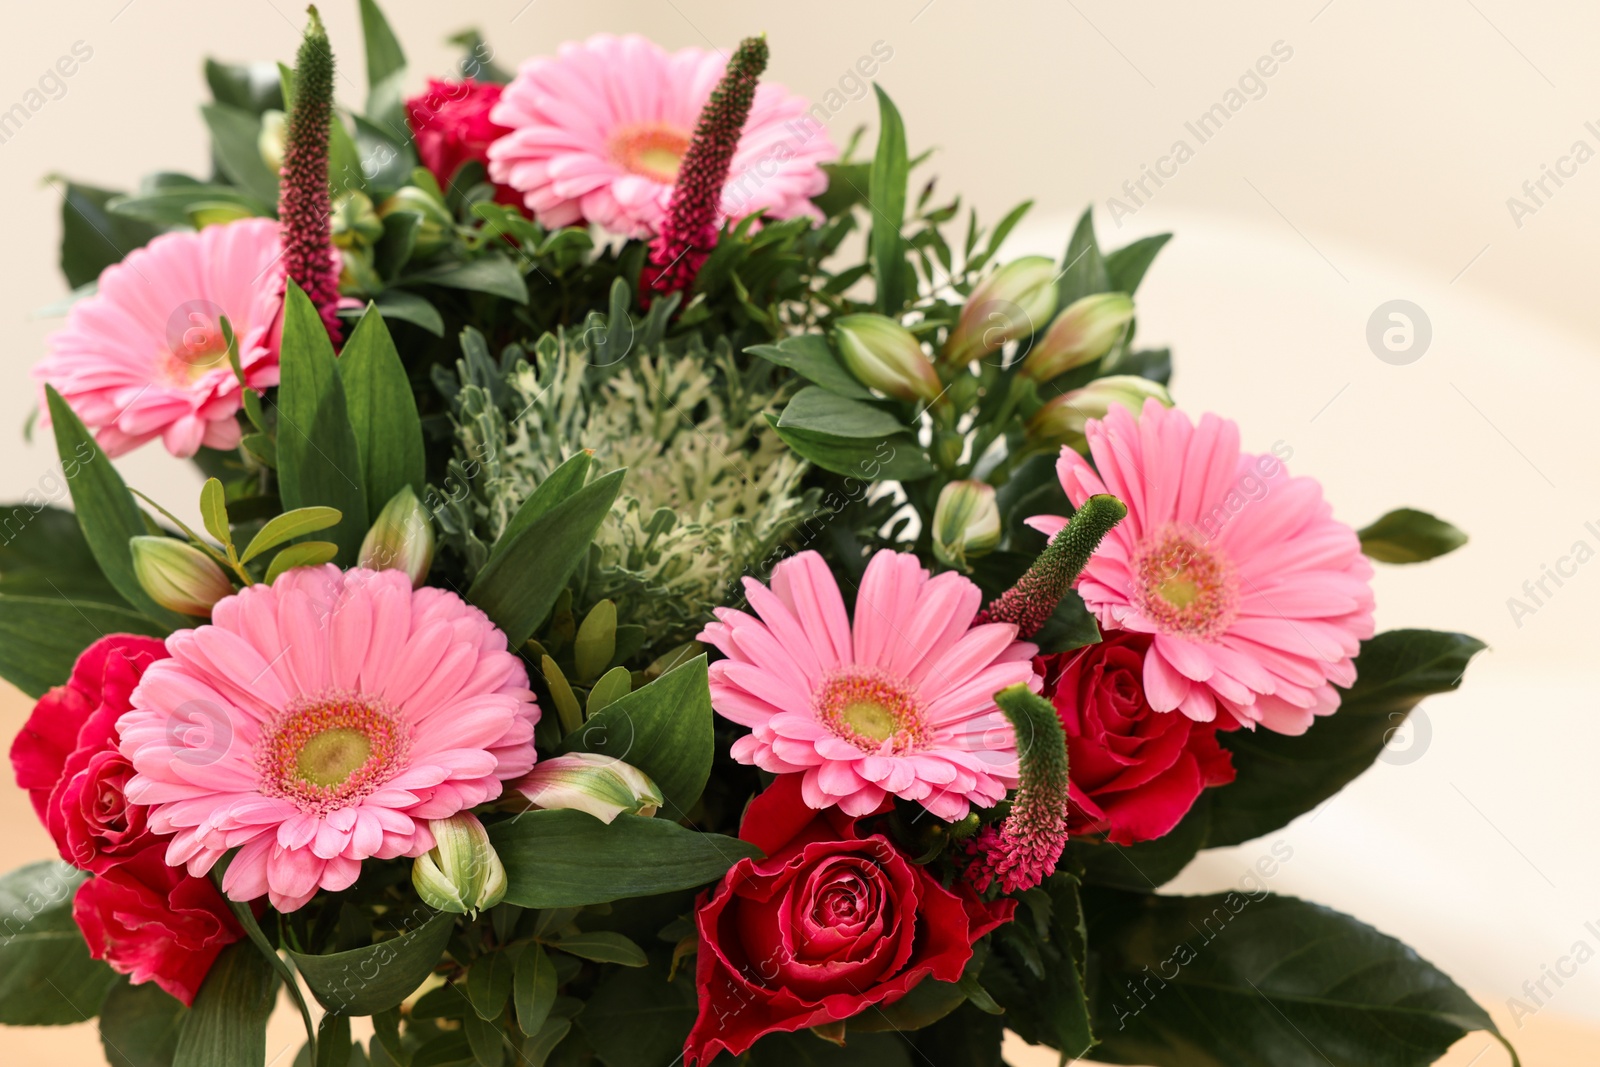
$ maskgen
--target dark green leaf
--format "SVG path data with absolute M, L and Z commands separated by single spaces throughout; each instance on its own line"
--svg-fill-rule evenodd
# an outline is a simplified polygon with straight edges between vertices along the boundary
M 270 519 L 251 540 L 240 557 L 242 562 L 248 562 L 268 550 L 296 537 L 337 526 L 343 516 L 338 509 L 324 506 L 307 506 L 280 514 Z
M 513 515 L 491 554 L 491 560 L 508 546 L 515 537 L 532 522 L 575 493 L 584 486 L 592 465 L 592 455 L 586 451 L 580 451 L 565 461 L 539 484 Z
M 480 1067 L 502 1067 L 505 1061 L 506 1041 L 504 1031 L 494 1022 L 484 1020 L 474 1013 L 468 1013 L 462 1020 L 463 1028 L 476 1065 Z
M 363 33 L 369 91 L 366 109 L 368 116 L 376 122 L 389 123 L 401 129 L 404 125 L 403 102 L 401 92 L 406 66 L 405 56 L 396 37 L 375 0 L 359 0 Z
M 512 993 L 513 979 L 517 963 L 517 952 L 507 949 L 500 949 L 488 953 L 473 960 L 465 983 L 466 993 L 474 1011 L 481 1019 L 491 1021 L 500 1018 Z
M 903 121 L 896 107 L 881 87 L 874 84 L 879 106 L 880 127 L 877 148 L 869 179 L 867 204 L 872 220 L 869 241 L 869 258 L 873 265 L 878 290 L 877 309 L 890 317 L 898 314 L 908 298 L 909 275 L 904 238 L 901 233 L 905 211 L 909 165 Z
M 98 1028 L 104 1052 L 110 1067 L 172 1067 L 179 1031 L 189 1010 L 151 981 L 135 986 L 123 978 L 110 988 L 100 1008 Z
M 1024 910 L 1017 920 L 999 929 L 993 937 L 991 950 L 980 975 L 984 985 L 1006 1012 L 1005 1023 L 1027 1041 L 1058 1049 L 1068 1059 L 1083 1055 L 1094 1043 L 1084 982 L 1085 948 L 1075 879 L 1059 872 L 1043 884 L 1049 900 L 1047 921 L 1034 921 Z
M 907 1035 L 921 1057 L 915 1062 L 932 1067 L 1006 1067 L 1000 1055 L 1004 1024 L 1003 1018 L 984 1014 L 971 1006 L 965 1006 L 920 1031 Z
M 1183 1064 L 1187 1067 L 1422 1067 L 1435 1061 L 1457 1040 L 1473 1030 L 1495 1030 L 1489 1016 L 1444 974 L 1399 942 L 1346 915 L 1296 899 L 1238 892 L 1195 897 L 1168 897 L 1098 889 L 1085 897 L 1098 965 L 1093 993 L 1096 1030 L 1102 1037 L 1094 1058 L 1118 1064 Z
M 847 371 L 825 337 L 815 334 L 789 337 L 774 345 L 766 344 L 748 347 L 744 351 L 790 369 L 810 381 L 836 395 L 863 400 L 872 399 L 872 394 Z
M 674 669 L 653 682 L 609 704 L 566 738 L 563 750 L 596 752 L 625 760 L 649 776 L 661 790 L 666 802 L 661 813 L 672 820 L 684 819 L 697 802 L 709 777 L 714 751 L 713 718 L 707 679 L 706 657 L 701 656 Z
M 1108 291 L 1134 294 L 1155 257 L 1173 235 L 1169 233 L 1145 237 L 1112 252 L 1105 257 L 1105 267 L 1108 278 Z
M 193 225 L 193 213 L 208 206 L 223 207 L 254 216 L 270 214 L 268 205 L 230 186 L 209 184 L 175 186 L 133 196 L 117 196 L 106 205 L 114 218 L 139 220 L 164 228 L 189 227 Z
M 1467 635 L 1420 630 L 1399 630 L 1380 634 L 1364 643 L 1356 663 L 1358 676 L 1334 715 L 1318 719 L 1304 735 L 1290 736 L 1259 730 L 1218 735 L 1233 754 L 1237 780 L 1212 795 L 1208 847 L 1239 844 L 1279 828 L 1321 803 L 1370 766 L 1410 712 L 1423 698 L 1456 689 L 1471 657 L 1486 646 Z
M 454 925 L 454 915 L 419 909 L 407 931 L 395 937 L 366 947 L 322 955 L 289 952 L 315 997 L 327 1008 L 352 1015 L 368 1015 L 392 1008 L 416 990 L 438 961 L 447 944 Z
M 568 1035 L 573 1027 L 572 1018 L 565 1016 L 551 1016 L 545 1023 L 538 1033 L 529 1037 L 524 1041 L 521 1053 L 523 1063 L 518 1067 L 543 1067 L 555 1049 Z
M 379 311 L 369 307 L 340 353 L 338 365 L 361 460 L 369 515 L 375 517 L 397 492 L 409 485 L 420 498 L 425 493 L 424 444 L 414 393 L 393 341 Z
M 966 1001 L 967 996 L 958 984 L 924 978 L 906 995 L 892 1004 L 868 1011 L 849 1021 L 848 1033 L 890 1031 L 910 1032 L 930 1025 L 954 1011 Z
M 63 197 L 61 216 L 60 268 L 69 286 L 74 289 L 93 283 L 106 267 L 119 262 L 130 252 L 146 243 L 161 232 L 161 228 L 141 221 L 108 213 L 107 203 L 119 195 L 115 192 L 58 180 L 56 184 Z
M 443 336 L 445 327 L 442 316 L 430 301 L 416 294 L 404 290 L 390 288 L 377 295 L 374 301 L 380 313 L 387 319 L 409 322 L 439 337 Z
M 1077 837 L 1068 844 L 1069 853 L 1077 857 L 1084 867 L 1084 881 L 1088 884 L 1109 886 L 1137 891 L 1153 891 L 1176 877 L 1201 849 L 1207 847 L 1211 830 L 1210 805 L 1216 794 L 1214 790 L 1203 791 L 1178 826 L 1160 838 L 1129 846 L 1119 846 L 1108 843 L 1094 843 Z
M 486 293 L 506 298 L 520 304 L 526 304 L 528 299 L 527 285 L 518 267 L 509 259 L 497 252 L 491 252 L 469 261 L 452 263 L 405 278 L 406 285 L 425 284 Z
M 1098 293 L 1112 291 L 1107 269 L 1095 237 L 1091 207 L 1081 216 L 1067 248 L 1061 274 L 1057 282 L 1059 307 L 1064 308 L 1082 297 Z
M 86 944 L 72 916 L 73 897 L 85 875 L 58 861 L 32 863 L 0 877 L 0 914 L 4 936 L 0 940 L 0 1023 L 11 1025 L 56 1025 L 78 1023 L 93 1017 L 117 977 L 106 964 L 90 958 Z
M 511 647 L 519 647 L 550 611 L 563 587 L 586 556 L 596 531 L 608 513 L 620 487 L 624 471 L 615 471 L 594 481 L 528 522 L 514 538 L 502 538 L 503 547 L 486 563 L 468 590 L 467 599 L 481 608 L 506 634 Z
M 140 585 L 133 571 L 130 538 L 148 533 L 143 517 L 123 480 L 75 414 L 53 387 L 46 385 L 45 389 L 62 468 L 70 489 L 80 527 L 101 571 L 126 601 L 147 616 L 171 628 L 189 625 L 191 621 L 156 604 Z
M 211 134 L 213 150 L 218 166 L 233 184 L 263 203 L 275 204 L 278 196 L 278 176 L 268 166 L 261 154 L 259 144 L 261 121 L 259 116 L 248 111 L 227 105 L 214 103 L 201 106 L 201 110 Z
M 84 538 L 76 516 L 72 512 L 38 502 L 31 492 L 22 502 L 7 509 L 0 505 L 0 593 L 86 601 L 125 608 L 127 603 L 103 575 Z M 59 482 L 54 483 L 54 494 L 60 494 L 64 488 Z
M 268 109 L 285 110 L 276 64 L 268 62 L 244 64 L 230 64 L 207 58 L 204 65 L 205 76 L 215 102 L 250 112 L 257 115 Z
M 1362 551 L 1371 558 L 1382 562 L 1399 564 L 1421 562 L 1449 553 L 1467 543 L 1467 535 L 1456 527 L 1425 512 L 1408 508 L 1401 508 L 1388 513 L 1359 532 Z
M 907 431 L 907 427 L 892 414 L 871 404 L 837 395 L 818 386 L 807 386 L 796 393 L 786 406 L 777 424 L 778 428 L 852 439 L 878 440 Z
M 656 966 L 645 969 L 616 970 L 600 983 L 576 1022 L 607 1067 L 662 1067 L 678 1058 L 696 1015 L 694 983 L 685 972 L 668 984 L 664 968 Z
M 133 633 L 156 637 L 164 636 L 168 630 L 127 608 L 54 597 L 0 595 L 0 675 L 30 696 L 37 698 L 51 687 L 66 682 L 79 655 L 90 644 L 109 633 Z
M 846 1025 L 846 1045 L 842 1048 L 808 1031 L 770 1034 L 757 1042 L 748 1055 L 750 1067 L 914 1067 L 909 1047 L 897 1034 L 857 1032 Z
M 519 1028 L 530 1037 L 537 1035 L 548 1020 L 556 998 L 557 986 L 555 967 L 541 945 L 535 943 L 527 946 L 517 961 L 514 978 L 513 1001 Z
M 173 1062 L 175 1067 L 261 1067 L 266 1057 L 266 1023 L 274 1005 L 278 979 L 276 971 L 254 944 L 241 940 L 222 950 L 208 972 L 192 1007 L 181 1025 Z
M 533 908 L 576 907 L 697 887 L 717 879 L 740 858 L 759 854 L 751 845 L 732 838 L 695 832 L 665 820 L 621 814 L 609 825 L 576 810 L 535 810 L 491 826 L 489 835 L 507 871 L 509 886 L 505 901 Z
M 578 932 L 551 943 L 550 947 L 587 960 L 604 963 L 613 963 L 628 967 L 645 967 L 649 960 L 644 952 L 635 942 L 623 935 L 612 931 Z
M 912 481 L 934 473 L 934 468 L 921 445 L 909 432 L 872 440 L 842 437 L 777 427 L 777 421 L 768 415 L 768 421 L 777 428 L 778 435 L 794 452 L 825 470 L 866 481 Z
M 353 564 L 368 525 L 360 455 L 329 336 L 314 306 L 301 289 L 290 280 L 285 303 L 280 359 L 282 379 L 277 398 L 279 418 L 278 451 L 280 496 L 286 510 L 320 505 L 339 509 L 343 518 L 328 539 L 339 545 L 342 561 Z

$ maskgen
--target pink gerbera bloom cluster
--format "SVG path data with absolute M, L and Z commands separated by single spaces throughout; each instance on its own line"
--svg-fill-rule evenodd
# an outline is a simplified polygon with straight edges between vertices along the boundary
M 994 694 L 1020 682 L 1041 689 L 1031 659 L 1037 647 L 1019 640 L 1011 623 L 973 624 L 982 598 L 978 586 L 953 571 L 932 578 L 914 555 L 884 549 L 869 561 L 851 619 L 832 573 L 817 552 L 805 551 L 775 566 L 769 588 L 748 577 L 743 586 L 755 615 L 723 607 L 698 638 L 717 647 L 727 658 L 710 666 L 713 705 L 720 714 L 753 730 L 732 747 L 734 758 L 773 773 L 802 772 L 802 797 L 814 809 L 837 805 L 848 816 L 863 816 L 878 809 L 888 794 L 919 802 L 935 815 L 950 821 L 964 818 L 972 805 L 991 807 L 1018 781 L 1017 753 L 1013 729 L 994 701 Z
M 670 53 L 642 36 L 599 34 L 583 42 L 563 44 L 555 58 L 541 57 L 525 62 L 491 113 L 493 123 L 512 129 L 488 148 L 490 178 L 519 190 L 540 223 L 553 228 L 587 221 L 629 238 L 648 238 L 660 232 L 681 164 L 702 109 L 724 73 L 726 58 L 716 52 L 691 47 Z M 819 166 L 838 157 L 825 128 L 807 112 L 808 102 L 769 82 L 758 88 L 722 193 L 722 211 L 730 220 L 763 213 L 775 218 L 821 217 L 809 199 L 827 189 L 827 178 Z
M 1112 493 L 1127 504 L 1128 516 L 1109 533 L 1083 572 L 1076 589 L 1104 628 L 1151 634 L 1142 674 L 1145 693 L 1154 711 L 1180 710 L 1192 720 L 1224 722 L 1297 735 L 1339 706 L 1338 686 L 1352 685 L 1360 642 L 1374 634 L 1372 569 L 1352 528 L 1333 519 L 1318 481 L 1289 475 L 1278 456 L 1242 453 L 1237 425 L 1209 413 L 1193 424 L 1186 414 L 1150 399 L 1139 416 L 1115 406 L 1103 420 L 1090 420 L 1085 430 L 1094 467 L 1068 447 L 1057 464 L 1062 486 L 1075 506 L 1094 494 Z M 1066 524 L 1061 517 L 1043 515 L 1029 523 L 1051 536 Z
M 251 388 L 262 389 L 278 384 L 278 320 L 284 286 L 278 223 L 268 219 L 245 219 L 190 232 L 162 234 L 101 274 L 97 292 L 73 305 L 64 327 L 48 338 L 50 354 L 32 370 L 35 378 L 56 388 L 110 456 L 120 455 L 158 436 L 174 456 L 191 457 L 202 446 L 233 450 L 242 438 L 236 415 L 242 404 L 241 388 L 227 357 L 219 320 L 226 315 L 238 338 L 241 366 Z
M 266 894 L 280 912 L 302 907 L 319 888 L 337 892 L 355 882 L 363 859 L 421 855 L 434 845 L 426 820 L 445 818 L 499 796 L 504 781 L 526 774 L 536 761 L 532 735 L 539 715 L 523 664 L 485 615 L 450 592 L 428 586 L 414 590 L 402 571 L 339 570 L 331 565 L 287 571 L 270 586 L 254 585 L 215 604 L 211 623 L 167 638 L 169 657 L 147 670 L 118 725 L 121 750 L 137 771 L 125 786 L 129 802 L 150 806 L 147 825 L 158 835 L 172 834 L 166 861 L 202 875 L 229 849 L 238 849 L 222 881 L 227 896 L 245 902 Z

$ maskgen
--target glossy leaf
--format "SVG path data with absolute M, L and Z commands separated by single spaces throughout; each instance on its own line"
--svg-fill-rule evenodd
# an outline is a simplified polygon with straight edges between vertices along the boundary
M 644 952 L 635 942 L 623 935 L 612 931 L 577 932 L 551 943 L 549 947 L 589 961 L 617 964 L 628 967 L 645 967 L 649 960 Z
M 1155 235 L 1139 239 L 1106 255 L 1104 260 L 1108 281 L 1108 291 L 1134 294 L 1157 254 L 1171 238 L 1171 233 Z
M 744 349 L 746 353 L 758 356 L 780 366 L 786 367 L 808 380 L 836 395 L 861 400 L 871 399 L 872 393 L 859 383 L 844 366 L 825 337 L 815 334 L 788 337 L 776 344 L 755 345 Z
M 400 489 L 409 486 L 420 497 L 425 491 L 425 460 L 422 428 L 411 383 L 380 312 L 370 305 L 340 353 L 338 367 L 346 395 L 346 401 L 361 460 L 368 514 L 375 517 Z
M 616 969 L 603 979 L 575 1021 L 606 1067 L 662 1067 L 678 1058 L 695 1016 L 694 982 L 688 972 L 680 972 L 675 981 L 667 983 L 665 969 L 658 966 L 647 969 Z
M 319 541 L 307 541 L 288 546 L 278 553 L 273 559 L 264 577 L 266 584 L 271 584 L 286 571 L 297 567 L 321 565 L 333 561 L 339 552 L 339 546 L 331 542 Z
M 507 902 L 535 908 L 576 907 L 697 887 L 716 880 L 740 858 L 759 854 L 751 845 L 733 838 L 690 830 L 664 819 L 620 815 L 609 825 L 576 810 L 535 810 L 490 826 L 490 838 L 508 873 Z
M 125 977 L 111 987 L 101 1005 L 98 1028 L 104 1053 L 110 1067 L 171 1067 L 179 1033 L 189 1010 L 152 981 L 133 986 Z
M 1382 562 L 1398 564 L 1421 562 L 1444 555 L 1466 544 L 1468 539 L 1466 534 L 1454 526 L 1426 512 L 1402 507 L 1386 514 L 1359 532 L 1362 551 L 1371 558 Z
M 79 1023 L 93 1017 L 117 977 L 105 963 L 91 959 L 82 935 L 72 917 L 72 900 L 85 875 L 57 861 L 31 863 L 0 877 L 0 991 L 0 1023 L 8 1025 L 57 1025 Z
M 226 502 L 226 496 L 222 483 L 214 477 L 208 479 L 201 488 L 200 507 L 203 524 L 208 533 L 221 544 L 225 545 L 231 542 L 230 530 Z
M 534 943 L 526 947 L 517 960 L 513 986 L 513 1001 L 519 1028 L 530 1037 L 538 1034 L 549 1018 L 557 993 L 556 969 L 541 944 Z
M 226 175 L 230 182 L 258 200 L 267 203 L 276 203 L 278 195 L 278 176 L 268 167 L 259 150 L 261 117 L 239 108 L 215 103 L 202 106 L 201 110 L 211 134 L 213 152 L 219 169 Z
M 270 549 L 300 536 L 334 527 L 340 523 L 342 515 L 338 509 L 324 506 L 309 506 L 282 513 L 269 520 L 248 544 L 241 556 L 241 562 L 248 562 Z
M 897 108 L 881 87 L 874 83 L 879 107 L 879 137 L 869 180 L 867 199 L 872 221 L 868 243 L 869 257 L 878 288 L 877 305 L 880 312 L 893 316 L 898 314 L 908 298 L 911 281 L 906 255 L 906 242 L 901 232 L 906 207 L 909 164 L 904 123 Z
M 369 1015 L 394 1007 L 416 990 L 442 955 L 454 926 L 454 916 L 418 908 L 415 923 L 399 936 L 364 947 L 328 954 L 289 953 L 311 991 L 324 1007 L 351 1015 Z
M 528 289 L 522 273 L 511 260 L 496 252 L 491 252 L 472 260 L 456 262 L 413 275 L 403 281 L 408 285 L 427 284 L 495 295 L 523 305 L 528 302 Z
M 51 687 L 65 682 L 70 677 L 74 663 L 87 646 L 108 633 L 133 633 L 156 637 L 166 636 L 167 629 L 126 608 L 53 597 L 0 595 L 0 675 L 35 699 Z
M 278 977 L 272 965 L 250 941 L 238 941 L 222 950 L 209 970 L 192 1007 L 181 1025 L 173 1062 L 174 1067 L 261 1067 L 266 1058 L 266 1023 L 274 1005 Z
M 0 504 L 0 594 L 26 595 L 100 603 L 126 609 L 128 604 L 104 576 L 87 543 L 74 513 L 54 506 L 25 502 L 6 507 Z
M 1058 299 L 1057 306 L 1064 308 L 1084 296 L 1112 291 L 1109 273 L 1095 236 L 1092 207 L 1080 217 L 1065 254 L 1061 274 L 1057 281 Z

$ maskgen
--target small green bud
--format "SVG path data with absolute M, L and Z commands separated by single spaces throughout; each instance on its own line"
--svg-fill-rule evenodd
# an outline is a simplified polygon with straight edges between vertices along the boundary
M 134 572 L 143 589 L 162 607 L 190 616 L 209 617 L 213 604 L 234 592 L 233 586 L 222 569 L 209 555 L 189 544 L 173 538 L 141 535 L 130 539 Z
M 340 197 L 333 206 L 330 222 L 333 243 L 338 247 L 347 249 L 372 246 L 384 235 L 383 223 L 369 198 L 362 192 L 355 190 Z
M 503 899 L 507 888 L 507 877 L 503 864 L 491 844 L 486 830 L 477 817 L 469 812 L 461 812 L 446 819 L 427 821 L 435 842 L 433 848 L 415 860 L 411 881 L 424 902 L 437 910 L 476 917 L 479 911 L 492 907 Z
M 861 383 L 897 399 L 932 401 L 942 393 L 943 386 L 935 369 L 914 335 L 895 321 L 878 314 L 854 314 L 841 317 L 835 325 L 834 338 L 841 357 L 849 370 Z
M 263 161 L 274 174 L 278 174 L 283 166 L 286 136 L 287 116 L 282 110 L 270 109 L 263 112 L 261 118 L 261 127 L 258 137 L 258 151 Z
M 366 535 L 360 549 L 359 566 L 373 570 L 394 569 L 404 571 L 415 587 L 421 584 L 428 574 L 435 548 L 435 537 L 428 513 L 409 486 L 405 486 L 387 503 Z
M 608 824 L 620 814 L 653 816 L 664 802 L 661 792 L 652 780 L 640 770 L 616 758 L 596 753 L 575 752 L 540 761 L 528 775 L 512 786 L 535 807 L 547 809 L 573 809 L 583 811 Z
M 417 215 L 420 221 L 412 253 L 413 259 L 425 259 L 444 248 L 451 240 L 454 230 L 454 220 L 445 204 L 431 193 L 412 184 L 403 187 L 382 203 L 377 212 L 383 219 L 397 211 Z
M 1008 263 L 979 283 L 968 298 L 946 342 L 941 361 L 952 366 L 964 366 L 1013 340 L 1031 335 L 1043 327 L 1056 306 L 1055 265 L 1047 256 L 1028 256 Z
M 1071 391 L 1046 402 L 1026 423 L 1026 436 L 1031 441 L 1057 446 L 1066 445 L 1080 452 L 1087 452 L 1085 430 L 1088 420 L 1104 418 L 1113 406 L 1122 406 L 1138 417 L 1146 400 L 1152 398 L 1169 407 L 1173 404 L 1170 394 L 1160 383 L 1138 376 L 1118 375 L 1097 379 L 1081 389 Z
M 934 555 L 947 566 L 964 570 L 970 569 L 967 561 L 993 550 L 1000 543 L 1001 523 L 994 487 L 980 481 L 964 480 L 947 483 L 938 496 L 932 528 Z
M 1100 293 L 1080 298 L 1060 313 L 1025 358 L 1021 373 L 1037 381 L 1048 381 L 1067 371 L 1103 357 L 1120 338 L 1134 315 L 1133 299 L 1124 293 Z

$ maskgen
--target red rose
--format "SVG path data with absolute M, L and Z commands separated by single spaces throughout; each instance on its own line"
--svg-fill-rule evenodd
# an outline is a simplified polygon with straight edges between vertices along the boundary
M 1145 635 L 1112 631 L 1100 643 L 1036 661 L 1066 733 L 1071 789 L 1069 824 L 1072 834 L 1106 833 L 1114 844 L 1126 845 L 1161 837 L 1176 826 L 1206 787 L 1226 784 L 1235 778 L 1230 754 L 1217 743 L 1215 725 L 1195 722 L 1179 712 L 1156 712 L 1149 704 L 1143 688 L 1143 661 L 1151 639 Z
M 47 692 L 38 702 L 10 750 L 18 785 L 28 791 L 35 810 L 52 835 L 63 859 L 82 869 L 101 873 L 154 841 L 145 826 L 145 808 L 127 803 L 122 789 L 133 768 L 116 750 L 115 721 L 130 707 L 129 698 L 149 664 L 168 655 L 160 639 L 115 633 L 94 643 L 80 655 L 68 682 Z
M 73 915 L 85 938 L 91 957 L 103 960 L 136 983 L 152 981 L 186 1005 L 191 1005 L 199 988 L 221 949 L 246 935 L 213 883 L 166 864 L 164 842 L 156 842 L 124 862 L 87 880 L 75 894 Z
M 740 836 L 766 851 L 766 860 L 740 859 L 715 890 L 701 896 L 697 917 L 700 943 L 697 965 L 699 1015 L 685 1045 L 685 1061 L 706 1063 L 723 1050 L 739 1056 L 764 1034 L 842 1021 L 872 1006 L 893 1003 L 926 977 L 956 982 L 970 958 L 972 942 L 1012 917 L 1014 900 L 985 904 L 969 891 L 950 892 L 880 835 L 859 836 L 855 820 L 834 809 L 819 812 L 806 807 L 800 795 L 800 774 L 784 775 L 748 806 Z
M 481 83 L 469 78 L 458 83 L 430 78 L 426 93 L 406 101 L 406 114 L 413 133 L 420 160 L 443 187 L 448 188 L 457 170 L 467 162 L 476 161 L 487 165 L 489 145 L 511 130 L 490 120 L 490 113 L 501 97 L 503 86 L 492 83 Z M 523 207 L 522 195 L 510 187 L 496 184 L 496 202 Z

